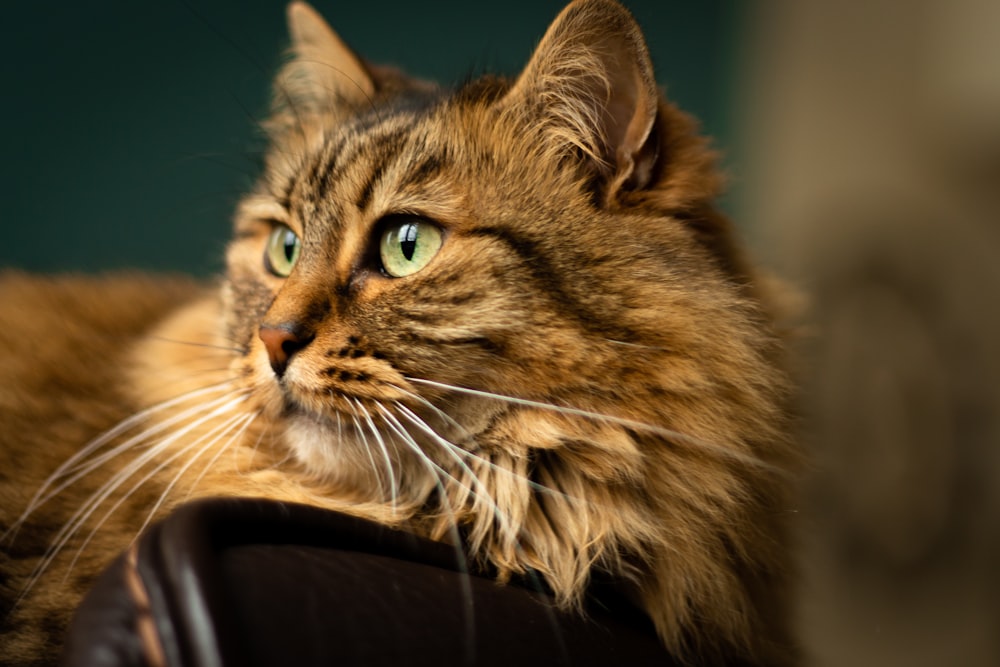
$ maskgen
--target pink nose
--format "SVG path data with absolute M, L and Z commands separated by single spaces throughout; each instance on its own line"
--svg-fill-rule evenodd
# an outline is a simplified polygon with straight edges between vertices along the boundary
M 270 364 L 277 377 L 282 377 L 292 356 L 307 345 L 312 340 L 312 336 L 304 334 L 293 325 L 282 324 L 277 326 L 261 325 L 259 332 L 259 337 L 262 341 L 268 354 Z

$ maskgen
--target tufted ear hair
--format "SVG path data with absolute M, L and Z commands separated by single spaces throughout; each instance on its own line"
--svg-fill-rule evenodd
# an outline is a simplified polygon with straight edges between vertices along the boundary
M 296 0 L 287 6 L 287 19 L 292 45 L 292 60 L 280 71 L 275 88 L 275 103 L 277 107 L 290 106 L 301 112 L 329 109 L 341 105 L 357 106 L 370 103 L 375 91 L 375 84 L 371 74 L 360 58 L 343 42 L 316 10 L 306 3 Z
M 613 0 L 577 0 L 565 8 L 552 23 L 532 57 L 503 102 L 510 108 L 525 111 L 538 120 L 548 148 L 558 153 L 584 155 L 605 182 L 605 198 L 610 200 L 621 190 L 642 189 L 649 184 L 657 157 L 656 123 L 659 104 L 659 95 L 647 46 L 637 23 L 626 9 Z

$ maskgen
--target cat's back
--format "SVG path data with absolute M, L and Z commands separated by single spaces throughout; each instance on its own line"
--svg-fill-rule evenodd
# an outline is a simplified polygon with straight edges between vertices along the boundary
M 44 398 L 43 404 L 51 405 L 54 397 L 61 394 L 80 396 L 80 389 L 98 393 L 121 374 L 118 363 L 128 346 L 167 314 L 199 293 L 199 286 L 190 279 L 127 273 L 92 276 L 72 275 L 45 277 L 8 271 L 0 273 L 0 373 L 0 407 L 30 406 L 35 398 Z
M 191 279 L 157 277 L 128 273 L 99 276 L 70 276 L 40 277 L 12 271 L 0 272 L 0 433 L 4 439 L 0 446 L 0 492 L 8 501 L 12 482 L 23 488 L 23 482 L 46 474 L 66 456 L 66 452 L 112 424 L 127 410 L 124 373 L 131 345 L 172 310 L 201 292 Z M 7 479 L 16 472 L 16 480 Z
M 193 279 L 123 273 L 100 276 L 31 276 L 20 272 L 0 271 L 0 573 L 0 662 L 46 661 L 60 640 L 53 633 L 67 622 L 70 611 L 104 561 L 85 554 L 68 580 L 62 575 L 39 582 L 33 591 L 39 602 L 14 609 L 14 603 L 27 589 L 33 571 L 51 544 L 54 536 L 93 489 L 93 484 L 78 484 L 79 493 L 58 494 L 44 503 L 43 512 L 34 512 L 26 523 L 20 521 L 42 483 L 91 440 L 135 412 L 142 399 L 132 387 L 128 376 L 134 363 L 133 349 L 166 317 L 204 292 Z

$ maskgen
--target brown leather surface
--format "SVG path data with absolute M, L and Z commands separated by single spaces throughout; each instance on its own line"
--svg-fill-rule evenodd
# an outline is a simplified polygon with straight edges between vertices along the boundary
M 219 499 L 185 505 L 142 537 L 132 562 L 123 556 L 103 577 L 81 606 L 71 629 L 64 664 L 75 666 L 147 665 L 159 662 L 170 666 L 259 665 L 505 665 L 672 665 L 646 618 L 613 595 L 591 602 L 585 615 L 554 609 L 548 595 L 527 581 L 500 586 L 487 576 L 465 573 L 461 557 L 453 548 L 351 517 L 314 508 L 254 499 Z

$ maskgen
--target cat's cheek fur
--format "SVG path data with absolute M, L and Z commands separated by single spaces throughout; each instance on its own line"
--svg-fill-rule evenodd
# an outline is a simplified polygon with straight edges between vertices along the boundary
M 142 429 L 122 461 L 102 466 L 103 449 L 89 452 L 95 478 L 54 498 L 64 507 L 35 524 L 48 530 L 71 516 L 79 502 L 109 505 L 143 475 L 147 482 L 96 535 L 106 543 L 88 550 L 91 574 L 135 538 L 136 527 L 193 496 L 259 496 L 341 510 L 445 541 L 460 529 L 470 557 L 505 579 L 533 569 L 566 607 L 582 602 L 595 572 L 637 590 L 664 643 L 685 664 L 793 665 L 798 662 L 784 594 L 791 578 L 785 521 L 794 509 L 788 475 L 796 469 L 781 350 L 760 286 L 712 201 L 720 186 L 711 154 L 690 120 L 658 96 L 642 34 L 625 8 L 609 0 L 576 0 L 557 18 L 521 76 L 513 82 L 486 76 L 447 94 L 357 59 L 314 12 L 297 3 L 290 10 L 295 54 L 279 76 L 264 174 L 239 209 L 221 294 L 166 299 L 152 321 L 129 284 L 64 294 L 34 319 L 38 294 L 19 300 L 1 330 L 12 350 L 53 345 L 59 355 L 5 379 L 14 406 L 30 391 L 39 416 L 25 429 L 18 409 L 8 430 L 16 454 L 40 480 L 101 431 L 132 439 L 114 424 Z M 379 272 L 379 238 L 394 215 L 418 216 L 445 228 L 445 243 L 424 270 L 395 281 Z M 269 233 L 285 225 L 297 234 L 302 249 L 288 277 L 279 277 L 263 259 Z M 71 461 L 41 487 L 51 491 L 77 469 Z M 97 323 L 60 342 L 69 329 L 102 313 Z M 120 340 L 139 342 L 117 367 Z M 48 594 L 60 587 L 60 571 L 40 583 Z M 79 545 L 89 525 L 71 530 Z M 20 506 L 32 493 L 18 487 Z

